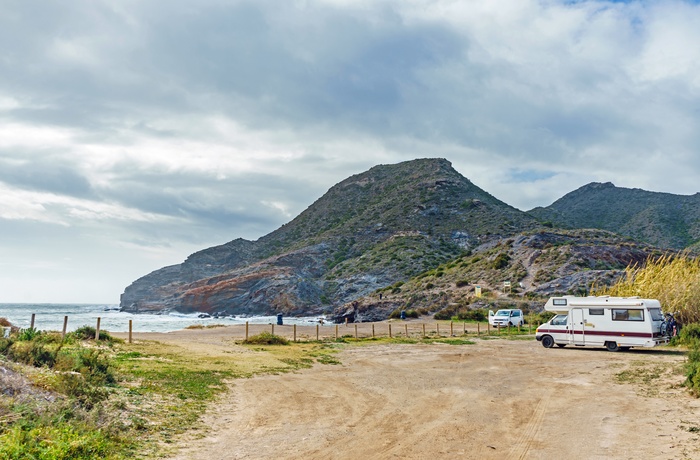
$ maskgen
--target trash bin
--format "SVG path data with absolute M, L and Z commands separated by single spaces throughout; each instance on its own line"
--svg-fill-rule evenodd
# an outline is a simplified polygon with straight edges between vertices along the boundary
M 283 325 L 283 315 L 280 313 L 281 314 L 277 314 L 277 325 Z
M 401 310 L 400 314 L 400 318 L 403 320 L 407 319 L 406 318 L 406 314 L 405 310 Z

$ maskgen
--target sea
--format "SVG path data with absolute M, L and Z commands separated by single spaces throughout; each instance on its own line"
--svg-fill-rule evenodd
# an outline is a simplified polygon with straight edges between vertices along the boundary
M 169 332 L 183 329 L 195 325 L 232 325 L 249 323 L 254 324 L 277 324 L 277 316 L 248 316 L 199 318 L 199 313 L 187 314 L 178 313 L 156 314 L 142 313 L 136 314 L 120 311 L 118 305 L 102 304 L 18 304 L 6 303 L 0 305 L 0 318 L 5 318 L 16 327 L 29 328 L 34 314 L 34 328 L 43 331 L 62 331 L 64 318 L 68 316 L 67 331 L 70 332 L 84 326 L 96 327 L 97 319 L 100 318 L 100 330 L 110 332 L 128 332 L 130 319 L 132 321 L 132 331 L 137 332 Z M 283 324 L 309 325 L 326 323 L 324 317 L 282 317 Z

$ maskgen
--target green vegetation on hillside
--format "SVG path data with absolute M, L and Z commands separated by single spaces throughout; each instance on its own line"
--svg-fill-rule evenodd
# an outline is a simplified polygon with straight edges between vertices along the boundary
M 536 208 L 527 212 L 543 222 L 549 222 L 558 227 L 567 228 L 594 228 L 608 230 L 661 248 L 684 249 L 695 250 L 700 240 L 700 194 L 688 195 L 678 195 L 617 187 L 610 183 L 591 183 L 569 193 L 549 206 Z

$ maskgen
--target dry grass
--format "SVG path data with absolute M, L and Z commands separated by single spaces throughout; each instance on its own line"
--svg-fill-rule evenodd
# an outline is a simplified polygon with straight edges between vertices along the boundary
M 700 260 L 685 253 L 680 255 L 668 254 L 658 258 L 649 258 L 643 267 L 632 266 L 627 268 L 625 277 L 621 278 L 615 285 L 594 290 L 594 295 L 606 295 L 626 297 L 635 296 L 658 299 L 662 304 L 664 311 L 677 313 L 677 317 L 682 323 L 687 324 L 700 322 Z

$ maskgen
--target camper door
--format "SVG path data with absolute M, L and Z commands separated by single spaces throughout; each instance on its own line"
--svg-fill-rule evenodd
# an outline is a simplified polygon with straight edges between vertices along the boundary
M 569 327 L 567 337 L 568 342 L 575 345 L 585 345 L 585 325 L 584 312 L 582 308 L 572 308 L 569 313 Z

